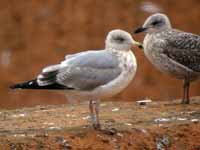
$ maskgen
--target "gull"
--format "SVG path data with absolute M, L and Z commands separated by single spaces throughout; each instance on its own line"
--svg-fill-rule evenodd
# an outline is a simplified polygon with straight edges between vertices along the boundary
M 182 104 L 190 104 L 189 94 L 189 90 L 190 82 L 197 80 L 200 76 L 200 36 L 190 33 L 185 32 L 172 28 L 171 24 L 168 17 L 165 14 L 157 13 L 148 17 L 144 23 L 143 26 L 134 31 L 136 33 L 145 32 L 146 34 L 143 42 L 144 52 L 149 61 L 162 72 L 166 73 L 175 77 L 179 79 L 183 80 L 183 91 Z
M 66 55 L 65 60 L 58 64 L 45 67 L 36 79 L 21 83 L 11 86 L 12 89 L 36 89 L 59 90 L 63 90 L 66 94 L 67 98 L 73 99 L 89 100 L 89 105 L 90 115 L 93 127 L 96 129 L 100 129 L 99 114 L 99 103 L 100 99 L 111 97 L 117 94 L 126 88 L 133 78 L 136 72 L 137 66 L 136 59 L 131 49 L 134 44 L 140 46 L 140 43 L 133 40 L 132 36 L 128 32 L 118 29 L 109 32 L 106 38 L 105 43 L 105 49 L 101 50 L 90 50 L 70 55 Z

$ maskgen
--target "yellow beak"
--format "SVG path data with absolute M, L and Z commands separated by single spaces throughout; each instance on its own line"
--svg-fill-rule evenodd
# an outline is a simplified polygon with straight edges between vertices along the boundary
M 137 45 L 139 48 L 143 48 L 143 44 L 134 40 L 132 41 L 133 45 Z

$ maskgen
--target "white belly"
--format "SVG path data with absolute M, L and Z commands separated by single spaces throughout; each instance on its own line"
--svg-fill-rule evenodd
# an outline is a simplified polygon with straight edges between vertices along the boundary
M 124 54 L 122 54 L 120 58 L 122 63 L 120 65 L 120 69 L 121 67 L 123 71 L 122 72 L 118 77 L 109 83 L 98 88 L 96 92 L 98 93 L 99 97 L 105 98 L 106 97 L 111 97 L 119 93 L 125 89 L 129 84 L 132 80 L 136 72 L 137 66 L 137 64 L 136 59 L 134 55 L 131 51 Z

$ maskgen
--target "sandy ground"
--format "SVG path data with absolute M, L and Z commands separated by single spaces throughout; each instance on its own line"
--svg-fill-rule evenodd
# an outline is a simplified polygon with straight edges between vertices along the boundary
M 102 125 L 102 131 L 94 131 L 90 125 L 88 113 L 88 104 L 84 103 L 77 105 L 37 106 L 37 107 L 12 110 L 1 110 L 0 115 L 0 150 L 24 150 L 28 149 L 45 150 L 53 150 L 57 149 L 66 150 L 72 149 L 87 150 L 95 149 L 100 150 L 146 150 L 200 150 L 200 101 L 198 97 L 189 105 L 179 105 L 180 101 L 166 102 L 153 101 L 145 105 L 140 105 L 136 102 L 102 102 L 100 108 L 100 118 Z

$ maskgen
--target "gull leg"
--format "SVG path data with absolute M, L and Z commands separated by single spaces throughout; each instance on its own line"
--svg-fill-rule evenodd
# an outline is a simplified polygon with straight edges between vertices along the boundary
M 99 118 L 99 100 L 95 101 L 94 102 L 95 106 L 94 109 L 96 117 L 96 120 L 94 128 L 96 129 L 100 129 L 101 128 Z
M 190 82 L 188 80 L 186 87 L 186 99 L 185 104 L 189 104 L 190 103 L 189 90 L 190 86 Z
M 185 79 L 183 82 L 183 95 L 181 103 L 184 104 L 185 103 L 186 95 L 184 94 L 186 94 L 185 90 L 186 92 L 185 88 L 186 90 L 185 83 Z
M 183 91 L 183 95 L 182 104 L 189 104 L 190 102 L 189 94 L 189 90 L 190 82 L 186 79 L 184 80 Z
M 90 100 L 89 103 L 90 117 L 92 125 L 94 126 L 96 118 L 95 120 L 95 117 L 93 104 L 93 100 Z

